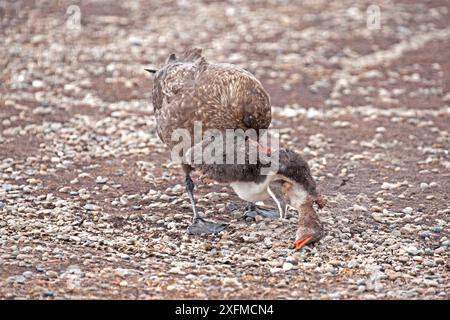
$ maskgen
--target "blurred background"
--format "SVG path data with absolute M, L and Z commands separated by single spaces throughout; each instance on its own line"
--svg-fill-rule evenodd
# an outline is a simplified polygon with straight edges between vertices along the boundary
M 46 88 L 53 88 L 51 95 L 74 96 L 75 92 L 68 93 L 60 84 L 70 84 L 77 87 L 88 78 L 93 84 L 91 94 L 105 101 L 126 100 L 147 97 L 151 94 L 148 80 L 141 67 L 148 64 L 161 65 L 170 52 L 181 52 L 190 47 L 202 47 L 207 59 L 213 62 L 231 62 L 246 68 L 260 78 L 272 97 L 275 106 L 297 103 L 307 107 L 319 107 L 336 104 L 332 94 L 340 71 L 357 58 L 375 53 L 418 34 L 448 27 L 448 1 L 377 1 L 375 5 L 369 1 L 215 1 L 150 1 L 130 0 L 119 3 L 112 1 L 12 1 L 2 0 L 0 10 L 2 29 L 3 82 L 19 77 L 22 81 L 13 81 L 10 85 L 25 85 L 35 80 L 43 81 Z M 445 56 L 450 47 L 436 41 L 428 41 L 426 55 Z M 367 95 L 353 91 L 350 98 L 339 101 L 344 105 L 348 103 L 363 104 L 374 101 Z M 402 106 L 410 106 L 411 101 L 406 98 L 402 101 Z M 84 93 L 75 94 L 76 98 L 84 97 Z M 54 68 L 53 73 L 45 68 L 50 66 Z M 105 85 L 105 79 L 113 82 Z M 379 9 L 379 19 L 375 16 Z

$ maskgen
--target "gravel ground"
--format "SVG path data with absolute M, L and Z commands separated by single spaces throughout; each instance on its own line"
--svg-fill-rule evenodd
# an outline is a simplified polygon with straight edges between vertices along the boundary
M 450 201 L 450 133 L 450 6 L 448 1 L 384 0 L 375 2 L 381 10 L 381 29 L 367 28 L 366 10 L 374 1 L 168 1 L 48 1 L 0 1 L 0 298 L 70 299 L 75 298 L 153 298 L 412 299 L 449 299 Z M 292 249 L 297 219 L 244 221 L 239 219 L 244 205 L 227 186 L 211 183 L 198 186 L 199 209 L 212 219 L 231 223 L 228 230 L 217 236 L 187 236 L 186 231 L 191 215 L 180 168 L 169 161 L 169 153 L 156 136 L 151 100 L 151 80 L 142 68 L 161 64 L 170 51 L 180 52 L 191 46 L 202 47 L 209 61 L 236 63 L 257 75 L 271 96 L 274 108 L 272 127 L 281 129 L 283 143 L 301 152 L 308 160 L 322 193 L 328 198 L 328 207 L 319 212 L 327 233 L 320 242 L 294 254 Z M 77 29 L 77 7 L 81 25 Z

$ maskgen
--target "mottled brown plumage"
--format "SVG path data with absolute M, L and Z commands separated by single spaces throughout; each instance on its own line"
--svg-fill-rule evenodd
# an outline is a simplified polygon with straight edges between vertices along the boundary
M 164 143 L 171 147 L 176 143 L 171 141 L 172 132 L 176 129 L 183 128 L 189 130 L 193 135 L 194 121 L 202 121 L 203 131 L 213 128 L 218 129 L 241 128 L 245 130 L 249 128 L 258 129 L 268 128 L 271 121 L 271 107 L 269 97 L 259 81 L 249 72 L 234 65 L 222 63 L 208 63 L 202 55 L 200 49 L 193 49 L 186 51 L 182 56 L 177 57 L 173 54 L 168 58 L 166 64 L 155 73 L 153 91 L 153 102 L 157 123 L 157 132 Z

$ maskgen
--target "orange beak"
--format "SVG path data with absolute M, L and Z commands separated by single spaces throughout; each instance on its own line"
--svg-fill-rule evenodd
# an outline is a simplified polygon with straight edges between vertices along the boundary
M 299 250 L 308 244 L 313 238 L 313 236 L 307 236 L 303 238 L 295 241 L 294 246 L 294 251 L 298 251 Z
M 319 208 L 323 208 L 326 204 L 326 200 L 321 196 L 314 198 L 310 197 L 309 199 L 298 208 L 299 214 L 299 225 L 297 230 L 296 239 L 294 246 L 294 250 L 296 251 L 301 249 L 305 246 L 321 238 L 323 233 L 323 229 L 315 211 L 313 204 L 316 203 Z

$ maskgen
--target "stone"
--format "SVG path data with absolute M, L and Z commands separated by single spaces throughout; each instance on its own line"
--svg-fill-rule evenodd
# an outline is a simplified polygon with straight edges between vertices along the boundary
M 420 183 L 420 188 L 423 192 L 424 191 L 429 188 L 428 184 L 426 183 Z
M 397 183 L 382 182 L 384 183 L 381 185 L 381 189 L 386 190 L 393 190 L 398 188 L 401 184 Z
M 406 207 L 401 211 L 406 214 L 411 214 L 413 211 L 414 210 L 410 207 Z
M 56 271 L 50 270 L 46 272 L 46 275 L 50 278 L 57 278 L 59 274 Z
M 367 207 L 355 204 L 354 204 L 352 208 L 354 210 L 352 211 L 359 212 L 366 212 L 368 210 Z
M 283 271 L 289 271 L 293 269 L 294 267 L 294 265 L 288 262 L 285 262 L 282 267 Z
M 88 211 L 92 211 L 95 210 L 95 205 L 91 204 L 86 204 L 84 207 L 84 209 Z
M 410 245 L 405 248 L 406 252 L 407 252 L 411 255 L 416 255 L 421 251 L 419 250 L 414 245 Z
M 109 179 L 107 177 L 97 176 L 96 181 L 97 184 L 103 184 L 107 183 L 107 182 Z
M 10 184 L 2 184 L 2 189 L 7 192 L 11 191 L 12 189 L 13 191 L 13 186 Z
M 377 222 L 384 223 L 385 221 L 385 220 L 382 215 L 383 214 L 381 214 L 377 212 L 373 212 L 372 214 L 372 218 Z

